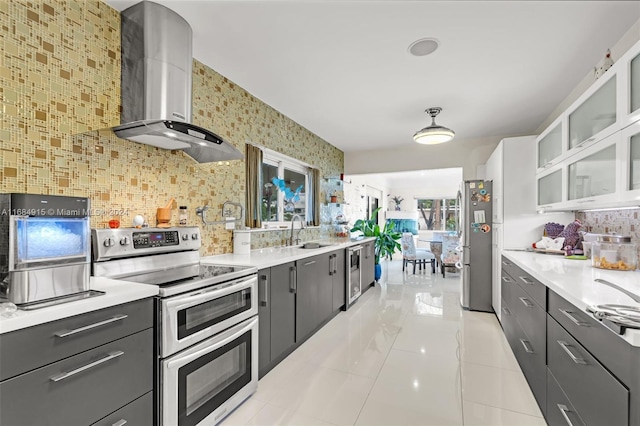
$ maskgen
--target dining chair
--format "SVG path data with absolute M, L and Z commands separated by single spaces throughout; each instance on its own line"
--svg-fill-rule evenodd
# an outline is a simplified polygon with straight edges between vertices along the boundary
M 416 269 L 416 264 L 418 264 L 421 271 L 425 267 L 427 262 L 431 263 L 432 273 L 435 273 L 435 257 L 433 253 L 426 249 L 417 249 L 414 241 L 413 234 L 409 233 L 403 233 L 401 239 L 401 244 L 403 259 L 403 273 L 408 263 L 413 263 L 413 272 L 415 275 Z

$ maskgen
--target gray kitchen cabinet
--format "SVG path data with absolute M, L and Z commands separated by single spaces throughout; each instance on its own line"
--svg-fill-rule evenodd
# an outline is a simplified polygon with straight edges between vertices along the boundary
M 152 394 L 153 385 L 154 339 L 152 303 L 151 299 L 141 301 L 89 313 L 0 335 L 0 344 L 4 355 L 2 361 L 8 368 L 0 385 L 0 425 L 86 425 L 94 423 L 119 410 L 146 394 Z M 145 405 L 148 410 L 142 418 L 147 420 L 138 424 L 153 424 L 153 403 Z M 70 355 L 65 349 L 71 347 L 83 347 L 89 340 L 94 347 Z M 94 333 L 105 335 L 105 331 L 112 339 L 96 343 Z M 131 317 L 113 312 L 143 313 L 134 321 Z M 22 347 L 16 346 L 16 342 L 28 343 L 28 352 Z M 24 367 L 19 367 L 20 352 L 25 360 Z M 124 330 L 135 331 L 130 335 L 123 334 Z M 58 359 L 50 363 L 52 356 Z
M 363 293 L 374 283 L 375 279 L 375 241 L 370 241 L 363 244 L 361 263 L 362 274 L 361 277 L 361 288 Z
M 319 323 L 320 313 L 324 311 L 323 301 L 321 296 L 325 296 L 327 292 L 321 292 L 319 287 L 328 285 L 327 281 L 329 266 L 329 259 L 328 255 L 317 255 L 296 262 L 297 276 L 296 311 L 296 341 L 301 341 L 306 339 L 315 329 Z
M 614 426 L 619 425 L 629 425 L 629 390 L 559 324 L 549 314 L 547 321 L 548 368 L 566 396 L 571 402 L 577 414 L 586 424 Z M 552 409 L 556 401 L 549 401 L 549 409 Z
M 545 416 L 548 425 L 577 426 L 585 426 L 584 422 L 579 416 L 575 409 L 551 372 L 547 368 L 547 408 Z
M 270 315 L 270 358 L 272 363 L 276 363 L 292 349 L 296 342 L 296 267 L 295 262 L 290 262 L 284 264 L 272 267 L 270 271 L 271 280 L 268 284 L 269 293 Z
M 332 276 L 333 290 L 333 311 L 337 311 L 344 307 L 346 300 L 346 277 L 345 262 L 346 250 L 339 250 L 330 254 L 331 263 L 330 270 L 330 275 Z
M 502 311 L 502 323 L 504 332 L 523 373 L 542 412 L 546 412 L 546 394 L 547 390 L 546 375 L 546 311 L 536 303 L 534 299 L 522 287 L 532 285 L 522 280 L 517 281 L 511 274 L 521 277 L 524 273 L 513 264 L 509 264 L 510 267 L 503 266 L 501 275 Z
M 131 425 L 151 425 L 153 422 L 153 392 L 150 392 L 130 403 L 95 423 L 91 426 L 109 426 L 130 424 Z
M 640 426 L 640 348 L 630 345 L 592 316 L 576 307 L 554 292 L 549 289 L 548 302 L 547 328 L 548 350 L 548 368 L 554 376 L 565 395 L 571 400 L 575 411 L 585 424 L 601 424 L 614 425 L 619 424 Z M 548 399 L 548 409 L 552 409 L 554 402 Z M 574 383 L 578 376 L 580 385 Z

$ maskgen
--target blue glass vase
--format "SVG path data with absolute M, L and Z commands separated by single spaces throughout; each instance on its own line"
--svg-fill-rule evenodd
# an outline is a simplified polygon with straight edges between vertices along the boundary
M 374 277 L 377 282 L 380 279 L 381 275 L 381 265 L 379 264 L 375 264 L 375 272 Z

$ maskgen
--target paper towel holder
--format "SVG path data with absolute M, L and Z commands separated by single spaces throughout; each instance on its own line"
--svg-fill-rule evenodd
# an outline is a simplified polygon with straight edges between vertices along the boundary
M 207 221 L 206 217 L 206 213 L 210 206 L 206 204 L 201 207 L 196 207 L 195 211 L 196 215 L 200 216 L 203 223 L 205 225 L 227 224 L 231 222 L 238 223 L 238 222 L 243 223 L 245 218 L 244 207 L 239 203 L 227 200 L 223 203 L 222 210 L 222 214 L 223 220 L 213 221 Z M 228 220 L 225 219 L 230 211 L 226 209 L 227 205 L 231 205 L 237 207 L 240 211 L 240 219 Z

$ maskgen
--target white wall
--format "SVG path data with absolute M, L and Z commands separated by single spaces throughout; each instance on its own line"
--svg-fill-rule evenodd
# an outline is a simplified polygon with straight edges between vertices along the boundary
M 346 175 L 354 175 L 370 173 L 377 173 L 462 167 L 464 180 L 476 179 L 477 166 L 484 164 L 499 142 L 503 137 L 493 137 L 480 139 L 455 139 L 448 143 L 430 146 L 414 144 L 400 150 L 394 147 L 388 149 L 350 152 L 344 152 L 344 169 Z
M 575 88 L 571 92 L 556 108 L 546 120 L 537 129 L 536 134 L 540 134 L 564 111 L 580 96 L 592 85 L 595 80 L 593 70 L 589 70 L 585 76 Z M 614 46 L 610 47 L 611 54 L 611 58 L 615 61 L 628 51 L 640 38 L 640 20 L 638 20 Z M 602 52 L 602 58 L 604 58 L 605 52 Z

